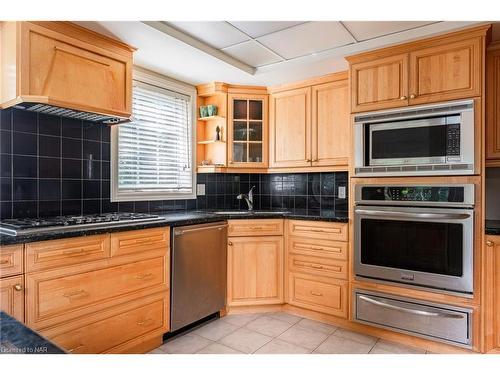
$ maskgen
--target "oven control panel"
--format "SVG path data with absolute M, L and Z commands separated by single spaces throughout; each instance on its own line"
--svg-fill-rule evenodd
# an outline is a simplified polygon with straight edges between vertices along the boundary
M 447 202 L 460 203 L 464 202 L 464 186 L 363 186 L 361 190 L 361 199 L 364 201 L 397 201 L 420 202 Z

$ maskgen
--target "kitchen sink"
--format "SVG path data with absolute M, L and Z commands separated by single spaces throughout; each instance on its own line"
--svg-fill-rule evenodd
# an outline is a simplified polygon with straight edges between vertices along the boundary
M 247 215 L 249 216 L 253 215 L 266 214 L 284 214 L 288 212 L 289 211 L 271 211 L 258 210 L 254 211 L 215 211 L 214 214 L 219 215 L 239 215 L 243 216 Z

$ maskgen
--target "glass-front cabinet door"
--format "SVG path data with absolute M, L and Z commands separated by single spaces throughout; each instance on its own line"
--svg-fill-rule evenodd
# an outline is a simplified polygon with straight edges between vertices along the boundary
M 268 163 L 268 143 L 267 138 L 268 128 L 267 123 L 268 103 L 268 99 L 267 95 L 256 95 L 228 94 L 229 108 L 228 131 L 228 167 L 243 167 L 260 168 L 267 167 Z

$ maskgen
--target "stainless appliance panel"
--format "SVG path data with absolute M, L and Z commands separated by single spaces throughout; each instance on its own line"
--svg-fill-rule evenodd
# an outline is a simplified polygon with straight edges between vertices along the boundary
M 469 294 L 473 294 L 473 232 L 474 214 L 472 209 L 434 208 L 410 207 L 395 207 L 365 206 L 357 205 L 354 211 L 355 239 L 354 248 L 354 268 L 356 276 L 434 288 Z M 362 263 L 362 222 L 365 219 L 384 221 L 405 221 L 425 223 L 442 223 L 462 225 L 462 248 L 458 249 L 461 253 L 462 272 L 460 276 L 451 275 L 385 266 Z M 390 253 L 385 256 L 390 257 Z
M 171 279 L 171 331 L 175 331 L 221 310 L 225 305 L 226 298 L 227 252 L 227 222 L 222 222 L 212 223 L 188 226 L 176 227 L 173 232 Z
M 375 292 L 360 290 L 355 290 L 353 298 L 354 308 L 354 320 L 363 323 L 381 327 L 400 332 L 470 348 L 472 344 L 472 309 L 439 304 Z
M 354 176 L 374 176 L 437 175 L 460 175 L 473 174 L 475 161 L 474 146 L 474 104 L 473 99 L 427 105 L 423 105 L 358 114 L 354 117 Z M 381 159 L 372 157 L 372 141 L 373 131 L 379 130 L 402 129 L 425 127 L 441 126 L 459 122 L 460 134 L 460 155 L 448 155 L 413 157 L 405 157 Z M 368 132 L 364 131 L 366 126 L 369 126 Z

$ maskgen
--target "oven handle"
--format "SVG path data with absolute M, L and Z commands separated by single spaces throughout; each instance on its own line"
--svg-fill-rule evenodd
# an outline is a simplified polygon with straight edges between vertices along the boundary
M 430 312 L 421 310 L 417 310 L 393 305 L 383 302 L 375 300 L 371 298 L 361 295 L 359 295 L 358 298 L 364 301 L 375 305 L 394 310 L 408 313 L 416 315 L 432 317 L 440 317 L 456 319 L 462 319 L 465 317 L 462 315 L 450 313 L 434 312 Z
M 404 218 L 434 219 L 440 219 L 461 220 L 466 219 L 471 217 L 471 214 L 461 213 L 420 213 L 397 211 L 368 210 L 360 209 L 355 209 L 355 213 L 362 214 L 368 216 L 384 216 L 382 217 L 388 216 Z

